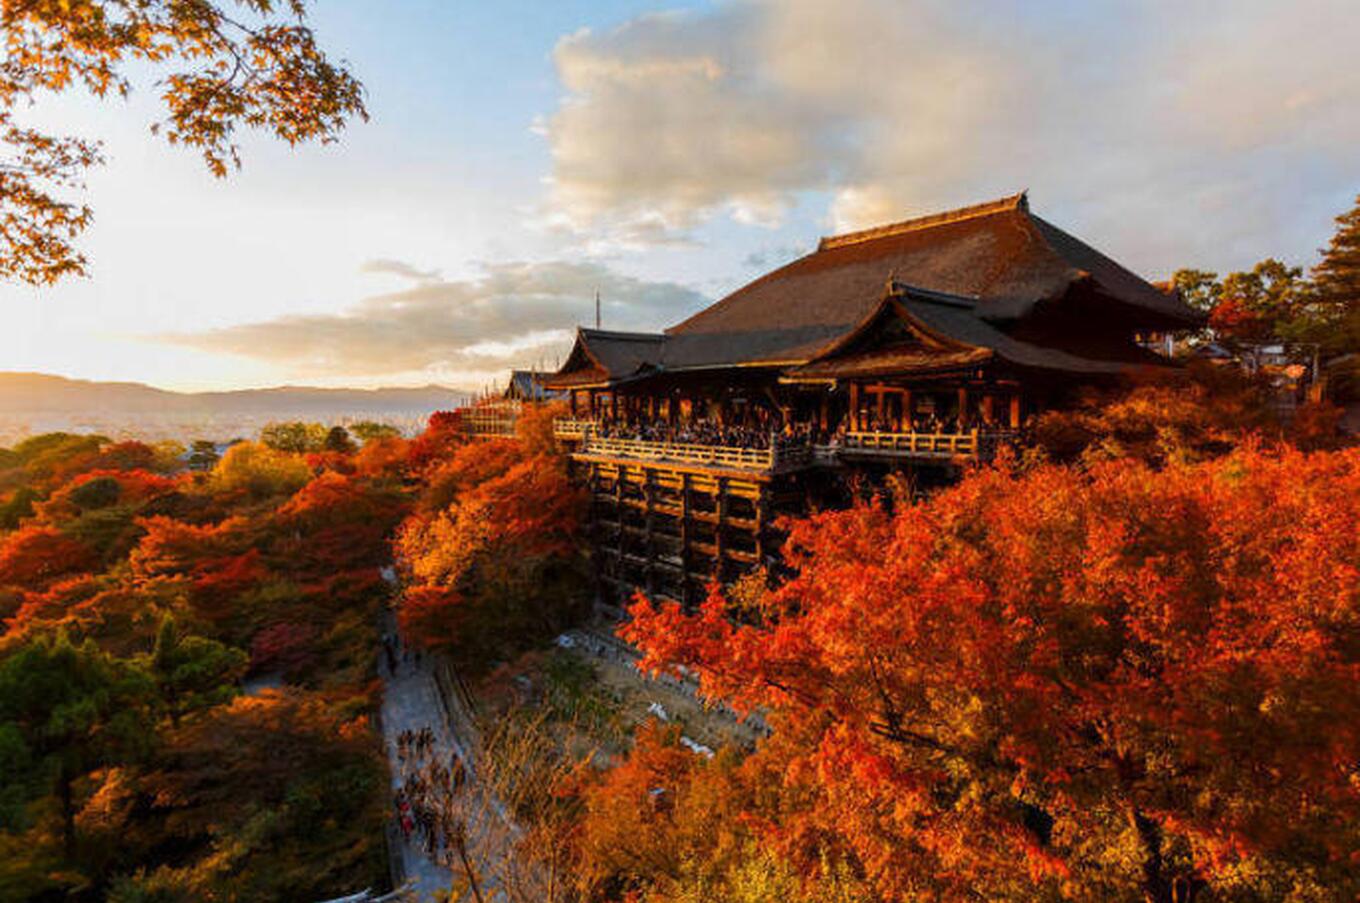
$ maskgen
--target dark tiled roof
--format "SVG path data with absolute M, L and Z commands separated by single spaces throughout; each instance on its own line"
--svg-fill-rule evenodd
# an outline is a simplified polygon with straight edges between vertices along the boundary
M 862 321 L 880 303 L 885 283 L 894 278 L 922 288 L 977 300 L 978 318 L 1000 322 L 1026 317 L 1039 302 L 1063 298 L 1075 284 L 1090 284 L 1093 297 L 1120 308 L 1143 328 L 1171 328 L 1198 325 L 1202 318 L 1175 295 L 1161 291 L 1082 242 L 1030 213 L 1024 194 L 865 231 L 823 239 L 817 251 L 760 278 L 667 331 L 663 363 L 667 369 L 804 361 Z
M 560 397 L 561 393 L 546 389 L 544 383 L 554 375 L 550 372 L 526 370 L 513 370 L 504 396 L 508 398 L 514 398 L 532 401 L 542 401 Z
M 608 381 L 613 382 L 635 378 L 660 366 L 665 335 L 660 334 L 610 331 L 580 327 L 577 332 L 575 345 L 561 369 L 545 382 L 548 388 L 559 389 Z
M 982 316 L 984 305 L 972 299 L 895 284 L 861 323 L 806 364 L 788 371 L 791 379 L 816 379 L 955 369 L 995 358 L 1024 368 L 1084 374 L 1116 374 L 1165 361 L 1134 346 L 1117 359 L 1087 357 L 1022 341 L 1006 334 Z M 928 348 L 918 346 L 856 347 L 881 319 L 890 316 L 900 317 L 936 345 Z

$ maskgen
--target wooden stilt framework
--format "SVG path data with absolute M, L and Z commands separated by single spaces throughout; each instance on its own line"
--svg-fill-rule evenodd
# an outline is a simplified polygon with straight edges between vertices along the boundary
M 764 565 L 777 544 L 768 527 L 775 497 L 769 481 L 742 474 L 729 474 L 677 468 L 662 464 L 595 461 L 578 462 L 591 493 L 591 521 L 598 572 L 605 594 L 605 614 L 616 616 L 634 593 L 641 591 L 653 598 L 667 598 L 692 607 L 702 601 L 711 582 L 727 583 Z

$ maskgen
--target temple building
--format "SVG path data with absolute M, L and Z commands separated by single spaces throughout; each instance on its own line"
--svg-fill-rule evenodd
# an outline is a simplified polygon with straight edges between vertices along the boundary
M 778 567 L 775 515 L 797 510 L 832 473 L 889 468 L 946 474 L 1017 439 L 1033 414 L 1068 403 L 1082 386 L 1108 384 L 1141 368 L 1172 366 L 1138 338 L 1202 326 L 1203 315 L 1031 212 L 1024 194 L 822 240 L 816 251 L 755 280 L 663 333 L 633 333 L 581 328 L 562 368 L 542 381 L 545 389 L 567 393 L 573 415 L 557 424 L 558 436 L 571 444 L 574 466 L 592 488 L 596 550 L 602 579 L 619 600 L 637 588 L 692 604 L 712 579 L 727 582 L 757 567 Z

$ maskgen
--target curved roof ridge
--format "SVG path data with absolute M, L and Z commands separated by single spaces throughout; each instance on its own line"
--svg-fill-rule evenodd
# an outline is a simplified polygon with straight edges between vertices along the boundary
M 610 330 L 591 327 L 577 326 L 578 334 L 588 337 L 628 341 L 661 341 L 664 337 L 664 333 L 651 333 L 635 331 L 626 331 Z
M 844 246 L 974 218 L 1014 210 L 1028 211 L 1027 190 L 990 201 L 925 215 L 889 224 L 837 235 L 823 237 L 819 242 L 818 251 Z

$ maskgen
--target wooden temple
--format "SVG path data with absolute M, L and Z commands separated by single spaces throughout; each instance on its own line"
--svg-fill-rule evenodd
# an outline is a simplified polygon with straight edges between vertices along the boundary
M 805 506 L 810 493 L 848 473 L 899 469 L 944 476 L 1018 438 L 1035 413 L 1069 403 L 1081 387 L 1118 380 L 1139 368 L 1171 366 L 1170 361 L 1138 343 L 1139 335 L 1198 327 L 1203 318 L 1175 294 L 1160 290 L 1094 249 L 1031 213 L 1024 194 L 823 240 L 816 251 L 755 280 L 663 333 L 634 333 L 582 328 L 563 367 L 542 381 L 547 390 L 567 393 L 572 415 L 555 425 L 559 438 L 569 443 L 576 472 L 592 488 L 595 549 L 602 582 L 618 604 L 636 589 L 693 604 L 711 581 L 728 582 L 756 568 L 778 567 L 776 516 Z

